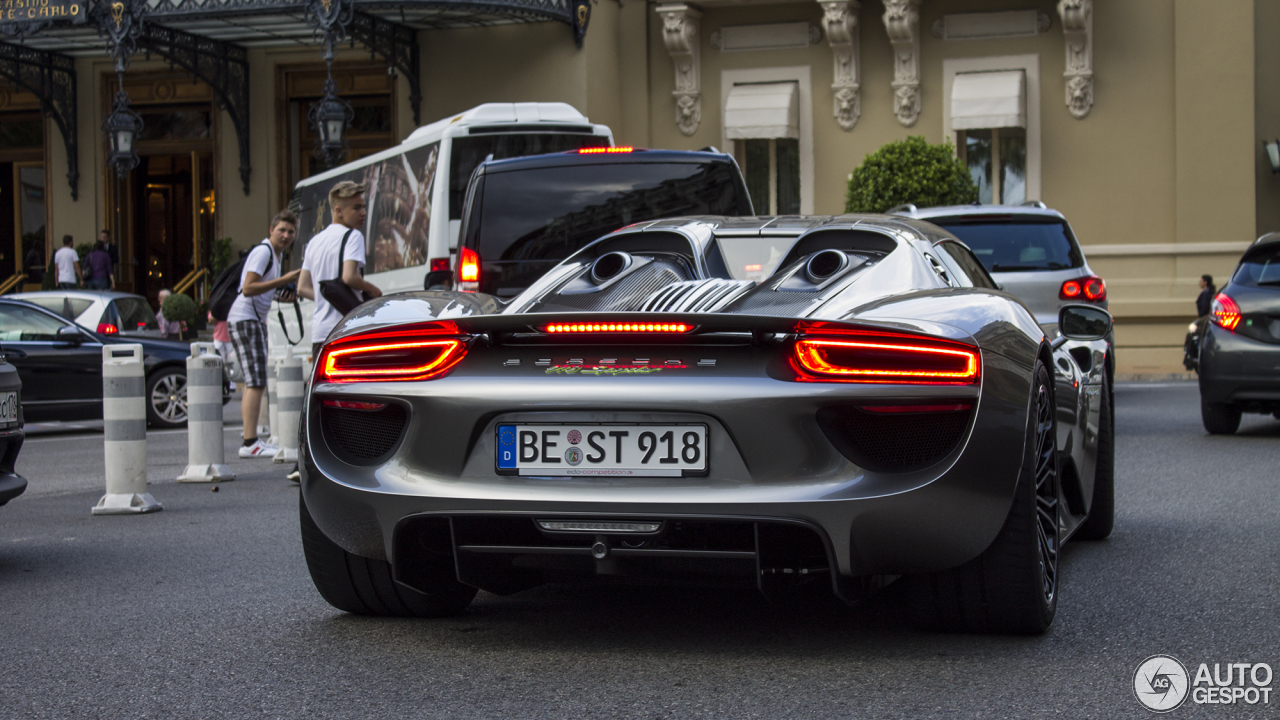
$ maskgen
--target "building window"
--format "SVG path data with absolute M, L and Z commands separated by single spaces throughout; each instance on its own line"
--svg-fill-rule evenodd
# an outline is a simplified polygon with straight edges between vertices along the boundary
M 979 190 L 979 203 L 1017 205 L 1040 199 L 1041 167 L 1039 57 L 1034 55 L 944 60 L 944 125 L 947 136 L 955 142 L 957 155 L 966 166 Z
M 724 150 L 733 154 L 743 173 L 755 212 L 761 215 L 813 214 L 814 210 L 814 158 L 810 67 L 781 67 L 746 70 L 726 70 L 721 72 Z
M 958 132 L 957 151 L 979 189 L 979 202 L 983 204 L 1001 204 L 1016 205 L 1026 202 L 1026 133 L 1024 128 L 994 128 L 986 129 L 963 130 Z

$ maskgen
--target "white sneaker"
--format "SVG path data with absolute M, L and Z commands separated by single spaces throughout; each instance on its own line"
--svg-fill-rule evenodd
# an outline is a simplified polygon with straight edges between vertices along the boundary
M 273 458 L 278 451 L 278 447 L 266 444 L 259 437 L 251 446 L 241 446 L 239 450 L 239 458 Z

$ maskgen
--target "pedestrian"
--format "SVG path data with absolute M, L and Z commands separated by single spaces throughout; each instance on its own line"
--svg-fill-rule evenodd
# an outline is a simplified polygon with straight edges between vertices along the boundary
M 243 444 L 239 451 L 240 458 L 273 458 L 279 448 L 268 444 L 258 437 L 257 426 L 263 395 L 267 385 L 267 319 L 274 291 L 298 280 L 299 270 L 281 274 L 281 253 L 292 244 L 296 232 L 297 218 L 287 210 L 277 214 L 270 223 L 268 237 L 250 251 L 242 268 L 239 293 L 228 312 L 227 320 L 230 338 L 240 362 L 245 388 L 241 401 L 243 428 Z M 294 293 L 286 291 L 280 295 L 281 302 L 292 302 Z
M 168 288 L 163 288 L 158 293 L 158 303 L 161 309 L 157 314 L 157 318 L 162 338 L 169 340 L 181 340 L 183 332 L 186 330 L 185 322 L 177 321 L 170 321 L 165 318 L 163 312 L 163 305 L 166 299 L 173 294 Z
M 63 247 L 54 254 L 54 264 L 57 269 L 57 288 L 63 290 L 76 289 L 81 281 L 82 275 L 78 254 L 72 247 L 74 242 L 72 235 L 64 235 L 62 242 Z
M 319 350 L 328 335 L 344 316 L 320 294 L 319 284 L 324 280 L 341 278 L 342 282 L 367 299 L 381 297 L 381 290 L 363 278 L 362 269 L 365 265 L 365 238 L 358 228 L 364 225 L 367 215 L 367 208 L 364 197 L 365 185 L 343 180 L 334 185 L 329 192 L 329 200 L 333 221 L 329 226 L 312 237 L 305 250 L 298 287 L 300 296 L 314 301 L 315 307 L 311 329 L 313 363 L 317 361 Z M 344 261 L 339 268 L 339 255 Z
M 224 320 L 216 320 L 210 311 L 206 318 L 214 324 L 213 338 L 215 349 L 222 358 L 225 367 L 230 367 L 234 350 L 231 341 L 228 328 L 228 322 Z M 236 389 L 235 381 L 229 381 L 229 388 L 233 393 Z
M 1201 291 L 1196 300 L 1197 317 L 1205 317 L 1211 313 L 1212 301 L 1216 294 L 1216 289 L 1211 275 L 1206 274 L 1201 276 L 1199 283 Z
M 85 279 L 89 288 L 99 290 L 115 289 L 115 283 L 113 275 L 114 266 L 103 242 L 99 240 L 85 259 L 87 270 Z
M 100 231 L 99 240 L 103 245 L 111 261 L 113 271 L 119 267 L 119 254 L 117 245 L 111 241 L 111 234 L 108 230 L 104 229 Z

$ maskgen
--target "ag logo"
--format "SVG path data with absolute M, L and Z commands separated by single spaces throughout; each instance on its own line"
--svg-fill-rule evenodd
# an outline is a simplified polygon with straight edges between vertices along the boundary
M 1186 700 L 1189 688 L 1189 675 L 1184 665 L 1174 657 L 1167 655 L 1154 655 L 1143 661 L 1134 673 L 1133 686 L 1135 696 L 1142 705 L 1153 712 L 1164 713 L 1176 709 Z

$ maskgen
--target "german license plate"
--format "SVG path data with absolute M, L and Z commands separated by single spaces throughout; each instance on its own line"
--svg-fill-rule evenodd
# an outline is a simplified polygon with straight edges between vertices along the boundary
M 18 409 L 19 405 L 17 392 L 4 392 L 0 394 L 0 424 L 6 425 L 17 422 L 18 418 Z
M 658 476 L 677 477 L 687 474 L 701 474 L 707 470 L 707 426 L 700 424 L 671 425 L 613 424 L 511 425 L 498 425 L 496 467 L 504 474 L 551 476 Z

